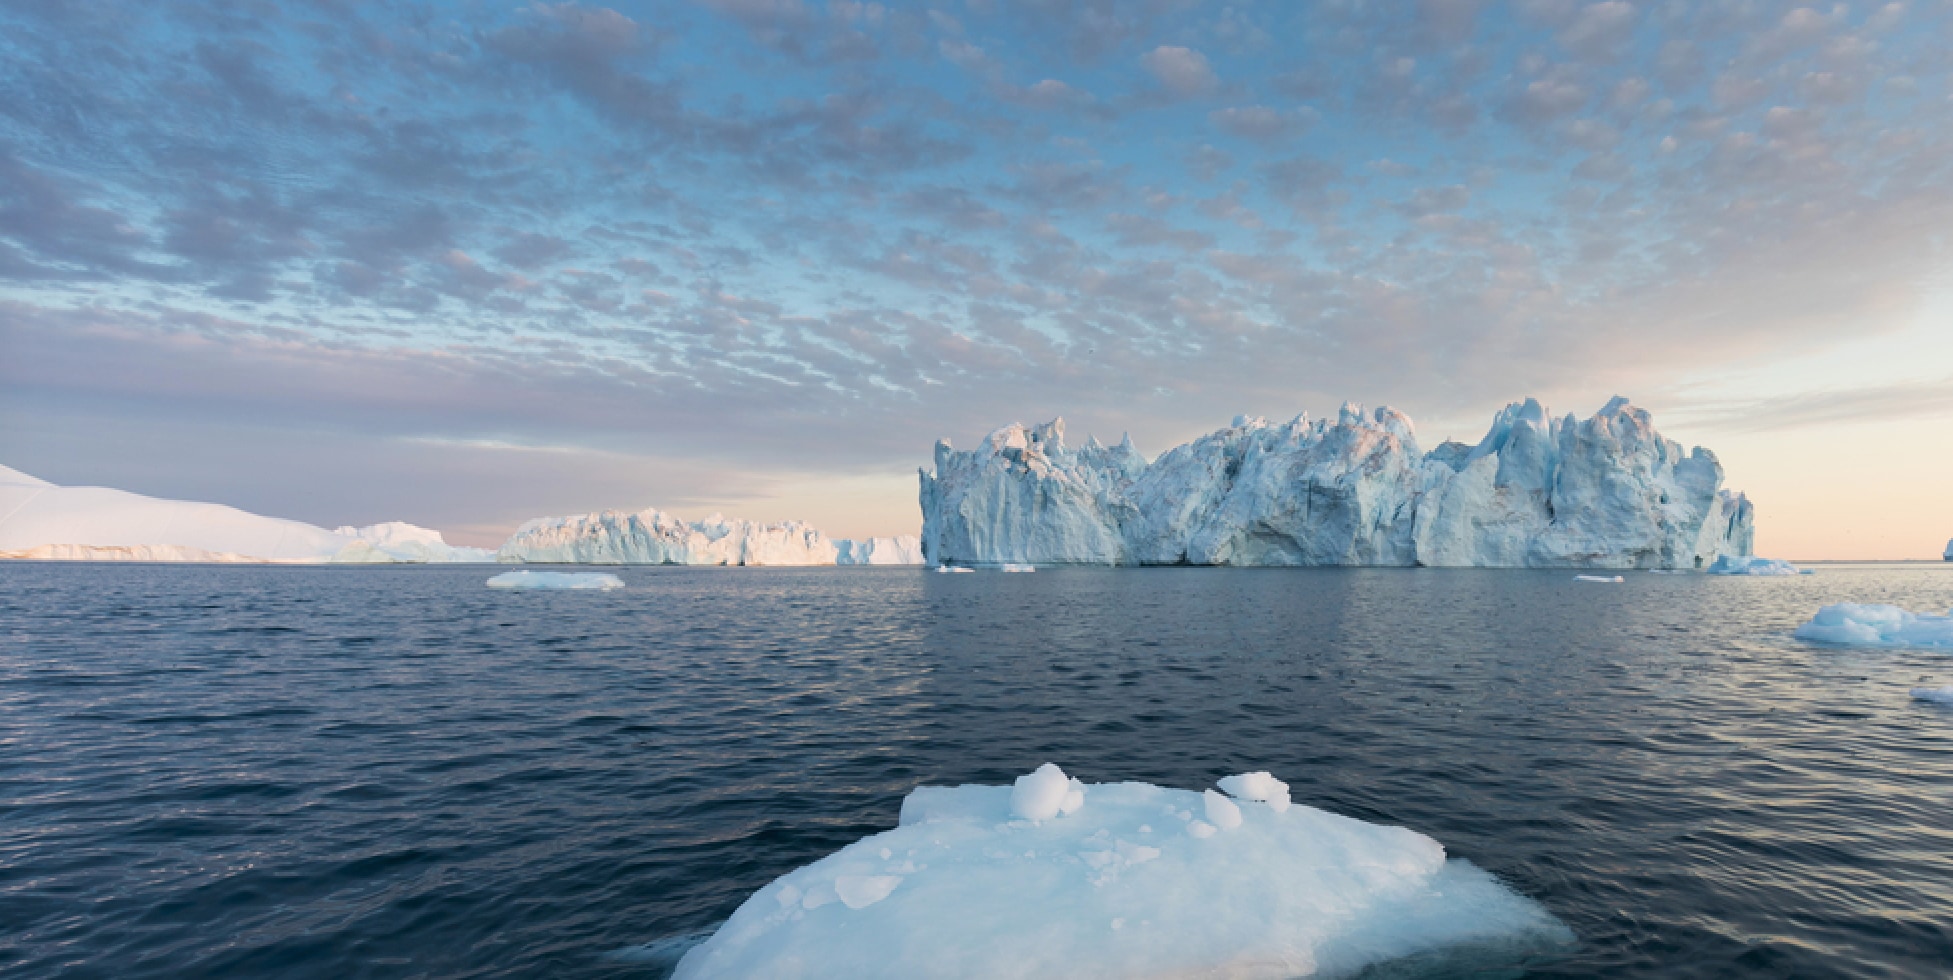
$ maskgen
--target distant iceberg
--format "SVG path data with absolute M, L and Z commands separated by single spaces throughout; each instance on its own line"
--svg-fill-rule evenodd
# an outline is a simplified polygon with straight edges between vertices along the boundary
M 487 587 L 505 589 L 579 590 L 589 589 L 604 590 L 623 588 L 626 584 L 616 575 L 604 573 L 573 573 L 523 570 L 507 572 L 493 576 L 486 581 Z
M 683 956 L 674 980 L 762 977 L 1285 977 L 1348 974 L 1392 959 L 1479 945 L 1549 947 L 1572 941 L 1572 934 L 1544 909 L 1463 860 L 1449 859 L 1438 841 L 1403 828 L 1371 824 L 1290 802 L 1286 785 L 1265 773 L 1243 774 L 1220 782 L 1229 793 L 1177 790 L 1136 782 L 1085 785 L 1049 763 L 1009 786 L 920 787 L 904 800 L 898 825 L 778 878 L 755 893 L 706 941 Z
M 636 513 L 609 511 L 566 517 L 544 517 L 524 523 L 502 546 L 497 557 L 504 562 L 555 563 L 785 566 L 924 564 L 916 535 L 835 541 L 803 521 L 764 523 L 712 515 L 702 521 L 688 522 L 652 507 Z
M 885 537 L 873 537 L 859 540 L 836 539 L 836 565 L 897 565 L 901 566 L 922 565 L 925 561 L 921 551 L 920 538 L 916 534 Z
M 265 517 L 217 504 L 160 499 L 107 488 L 57 486 L 0 465 L 0 559 L 322 563 L 327 562 L 493 562 L 490 550 L 447 545 L 439 532 L 399 522 L 327 530 L 301 522 Z
M 1896 605 L 1841 603 L 1823 606 L 1811 620 L 1798 627 L 1794 634 L 1797 639 L 1818 643 L 1859 646 L 1953 648 L 1953 612 L 1946 616 L 1913 613 Z
M 1507 406 L 1476 445 L 1448 442 L 1426 452 L 1419 447 L 1409 418 L 1386 407 L 1369 414 L 1346 404 L 1334 421 L 1299 417 L 1281 425 L 1248 416 L 1147 462 L 1127 439 L 1110 448 L 1091 438 L 1081 448 L 1067 446 L 1063 421 L 997 429 L 972 452 L 937 443 L 934 472 L 920 472 L 923 552 L 932 563 L 1458 566 L 1701 569 L 1723 554 L 1746 555 L 1752 550 L 1753 508 L 1745 496 L 1722 489 L 1723 467 L 1706 448 L 1689 451 L 1656 433 L 1648 413 L 1617 397 L 1592 418 L 1553 417 L 1534 399 Z
M 1753 556 L 1721 555 L 1706 570 L 1709 574 L 1732 576 L 1797 576 L 1805 572 L 1786 560 L 1758 558 Z

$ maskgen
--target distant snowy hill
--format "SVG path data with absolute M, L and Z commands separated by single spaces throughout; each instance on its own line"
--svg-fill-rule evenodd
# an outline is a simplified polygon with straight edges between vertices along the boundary
M 218 504 L 160 499 L 107 488 L 58 486 L 0 465 L 0 558 L 51 560 L 101 560 L 300 563 L 485 562 L 495 560 L 491 550 L 447 545 L 439 532 L 399 522 L 328 530 L 300 522 L 266 517 Z
M 944 440 L 935 447 L 935 473 L 920 472 L 924 552 L 932 563 L 1006 563 L 1704 568 L 1724 554 L 1750 555 L 1754 509 L 1743 495 L 1720 489 L 1723 467 L 1706 448 L 1687 452 L 1655 431 L 1648 413 L 1617 397 L 1590 419 L 1553 418 L 1532 398 L 1506 407 L 1477 445 L 1449 442 L 1423 452 L 1407 417 L 1386 407 L 1369 414 L 1346 404 L 1335 421 L 1299 417 L 1283 425 L 1247 417 L 1147 462 L 1127 441 L 1109 448 L 1094 439 L 1076 450 L 1065 443 L 1062 419 L 1032 428 L 1017 423 L 994 431 L 977 450 L 958 452 Z
M 919 538 L 913 535 L 860 540 L 834 539 L 800 521 L 765 523 L 726 518 L 718 514 L 691 523 L 653 508 L 634 513 L 607 511 L 577 516 L 541 518 L 524 523 L 499 551 L 501 561 L 549 563 L 809 566 L 820 565 L 914 565 L 923 563 Z

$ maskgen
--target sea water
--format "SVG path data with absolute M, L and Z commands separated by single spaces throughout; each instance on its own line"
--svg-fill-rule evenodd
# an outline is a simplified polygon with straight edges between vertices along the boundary
M 1005 783 L 1048 760 L 1083 779 L 1200 787 L 1232 772 L 1270 770 L 1301 804 L 1426 834 L 1554 913 L 1578 937 L 1572 947 L 1468 967 L 1539 976 L 1943 976 L 1953 951 L 1953 709 L 1908 692 L 1953 684 L 1953 656 L 1944 651 L 1816 647 L 1790 635 L 1823 604 L 1850 601 L 1937 612 L 1953 605 L 1953 575 L 1941 566 L 1818 566 L 1818 575 L 1769 580 L 1633 574 L 1603 589 L 1555 572 L 1382 569 L 1068 569 L 948 576 L 898 569 L 609 568 L 627 587 L 608 591 L 492 591 L 483 568 L 297 568 L 9 563 L 0 566 L 0 974 L 26 976 L 659 976 L 758 887 L 896 821 L 902 797 L 918 784 Z M 1462 965 L 1436 956 L 1378 970 L 1385 976 L 1455 976 Z

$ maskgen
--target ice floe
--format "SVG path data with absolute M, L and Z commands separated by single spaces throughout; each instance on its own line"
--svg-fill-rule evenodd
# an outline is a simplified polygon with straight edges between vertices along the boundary
M 1603 583 L 1616 584 L 1625 582 L 1624 576 L 1606 576 L 1584 575 L 1574 575 L 1574 581 L 1593 583 Z
M 1761 558 L 1750 556 L 1725 555 L 1720 556 L 1706 570 L 1707 574 L 1731 576 L 1795 576 L 1808 573 L 1786 560 Z
M 904 800 L 899 825 L 782 876 L 754 893 L 710 939 L 686 953 L 674 976 L 680 980 L 727 977 L 1015 977 L 1128 978 L 1344 975 L 1403 956 L 1493 945 L 1552 946 L 1573 936 L 1548 912 L 1424 835 L 1289 804 L 1287 786 L 1263 771 L 1223 779 L 1229 795 L 1165 788 L 1138 782 L 1082 784 L 1048 763 L 1009 786 L 920 787 Z
M 523 570 L 502 573 L 488 579 L 486 584 L 490 587 L 504 589 L 605 590 L 623 588 L 625 584 L 617 575 L 605 573 L 573 573 Z
M 1913 688 L 1910 692 L 1912 698 L 1949 706 L 1953 706 L 1953 685 L 1934 688 Z
M 1953 648 L 1953 615 L 1916 614 L 1897 606 L 1885 604 L 1839 603 L 1822 607 L 1811 620 L 1798 627 L 1794 634 L 1797 639 L 1818 643 L 1860 646 Z

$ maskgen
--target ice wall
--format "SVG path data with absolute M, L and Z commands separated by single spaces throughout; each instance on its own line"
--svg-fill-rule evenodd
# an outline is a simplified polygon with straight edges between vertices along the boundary
M 569 517 L 547 517 L 526 522 L 500 547 L 499 559 L 506 562 L 557 563 L 789 566 L 832 565 L 919 565 L 923 562 L 918 538 L 912 535 L 855 540 L 832 539 L 806 523 L 795 521 L 764 523 L 714 516 L 691 523 L 653 508 L 634 513 L 609 511 Z
M 1284 424 L 1246 417 L 1147 462 L 1126 441 L 1111 450 L 1092 440 L 1076 451 L 1065 444 L 1062 419 L 1037 427 L 1011 425 L 992 433 L 976 450 L 957 452 L 944 440 L 935 449 L 935 472 L 920 472 L 924 554 L 932 563 L 1007 563 L 1702 568 L 1724 554 L 1749 555 L 1755 516 L 1746 497 L 1721 489 L 1722 467 L 1707 449 L 1688 450 L 1656 433 L 1648 413 L 1617 397 L 1591 418 L 1552 417 L 1532 398 L 1506 407 L 1476 446 L 1450 442 L 1423 452 L 1407 416 L 1385 407 L 1370 413 L 1346 404 L 1333 422 L 1300 416 Z

